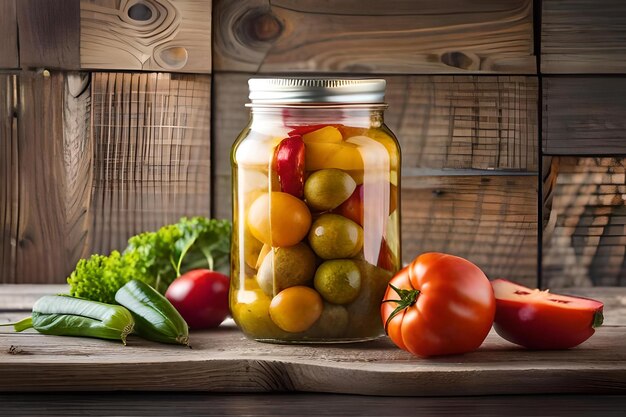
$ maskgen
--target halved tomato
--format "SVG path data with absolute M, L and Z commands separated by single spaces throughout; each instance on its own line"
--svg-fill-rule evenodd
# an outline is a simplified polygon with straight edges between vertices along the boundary
M 532 349 L 565 349 L 577 346 L 585 341 L 593 335 L 596 327 L 601 326 L 603 319 L 603 303 L 595 300 L 578 297 L 554 294 L 547 290 L 531 289 L 503 279 L 495 279 L 492 283 L 496 299 L 496 311 L 494 327 L 498 335 L 511 342 Z

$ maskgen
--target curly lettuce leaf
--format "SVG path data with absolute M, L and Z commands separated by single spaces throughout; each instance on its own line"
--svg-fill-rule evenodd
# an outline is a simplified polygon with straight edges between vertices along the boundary
M 70 295 L 76 297 L 112 304 L 115 303 L 114 297 L 117 290 L 132 279 L 139 279 L 144 281 L 148 279 L 133 267 L 132 258 L 125 258 L 117 251 L 113 251 L 109 256 L 97 255 L 93 255 L 89 258 L 80 260 L 75 269 L 68 278 L 67 281 L 70 286 Z
M 183 218 L 176 224 L 164 226 L 155 232 L 145 232 L 130 238 L 127 247 L 122 254 L 114 250 L 109 256 L 93 255 L 89 258 L 79 261 L 75 270 L 67 280 L 70 285 L 70 295 L 78 297 L 113 304 L 115 292 L 130 280 L 137 279 L 149 284 L 161 293 L 165 292 L 173 280 L 186 271 L 201 268 L 208 268 L 228 274 L 230 250 L 231 223 L 226 220 L 218 220 L 201 217 Z

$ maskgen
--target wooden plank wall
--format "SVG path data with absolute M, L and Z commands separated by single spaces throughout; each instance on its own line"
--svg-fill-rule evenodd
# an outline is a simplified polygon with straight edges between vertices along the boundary
M 22 68 L 43 67 L 75 70 L 80 68 L 79 48 L 78 50 L 80 31 L 79 32 L 80 16 L 79 0 L 17 0 L 17 17 L 19 44 L 20 64 Z
M 545 156 L 543 192 L 543 214 L 542 283 L 545 287 L 604 285 L 626 285 L 626 209 L 624 202 L 626 183 L 623 157 L 626 153 L 626 126 L 624 122 L 626 81 L 626 4 L 619 0 L 543 0 L 542 6 L 541 48 L 542 96 L 542 151 Z
M 2 48 L 0 48 L 0 68 L 16 68 L 19 66 L 18 37 L 16 7 L 16 0 L 0 0 L 0 16 L 3 16 L 0 21 L 2 23 L 0 26 L 0 39 L 2 39 Z
M 230 146 L 247 121 L 247 79 L 256 75 L 306 75 L 383 76 L 388 80 L 386 122 L 399 138 L 403 149 L 403 255 L 405 262 L 421 251 L 442 250 L 465 256 L 481 265 L 490 277 L 507 277 L 533 286 L 537 283 L 537 252 L 543 254 L 543 285 L 623 285 L 625 279 L 623 209 L 624 106 L 626 5 L 618 0 L 487 0 L 479 2 L 410 0 L 321 2 L 310 0 L 147 0 L 123 2 L 116 0 L 0 0 L 0 175 L 0 282 L 62 282 L 80 256 L 122 248 L 128 236 L 195 213 L 230 218 Z M 532 17 L 541 12 L 540 29 Z M 538 247 L 538 234 L 543 235 L 543 247 Z
M 163 225 L 176 222 L 182 215 L 210 215 L 210 130 L 211 78 L 207 75 L 172 74 L 164 73 L 118 73 L 94 73 L 92 83 L 93 108 L 92 113 L 93 153 L 93 170 L 92 203 L 89 210 L 92 220 L 90 250 L 100 253 L 108 253 L 114 249 L 124 248 L 130 233 L 157 229 Z
M 603 74 L 610 73 L 623 75 L 626 71 L 626 9 L 623 0 L 542 0 L 541 55 L 541 71 L 546 74 Z
M 544 231 L 545 248 L 544 253 L 544 274 L 549 280 L 550 285 L 557 287 L 565 285 L 586 286 L 594 285 L 605 286 L 626 286 L 626 208 L 623 203 L 626 192 L 626 162 L 625 158 L 594 157 L 555 157 L 552 162 L 553 170 L 557 173 L 550 211 Z
M 130 1 L 104 0 L 80 0 L 80 64 L 83 69 L 110 70 L 144 70 L 207 73 L 211 73 L 211 0 L 152 0 Z
M 214 5 L 215 27 L 214 51 L 215 71 L 234 71 L 256 73 L 291 72 L 376 73 L 462 73 L 466 72 L 534 74 L 536 69 L 533 51 L 532 0 L 521 0 L 468 2 L 463 0 L 395 0 L 390 2 L 351 0 L 328 2 L 313 0 L 266 0 L 242 1 L 216 0 Z
M 183 215 L 210 215 L 211 193 L 210 111 L 211 105 L 211 0 L 119 2 L 115 0 L 17 1 L 0 0 L 0 35 L 6 35 L 7 48 L 0 49 L 0 220 L 0 282 L 23 283 L 63 282 L 81 257 L 123 248 L 129 236 L 173 222 Z M 123 69 L 173 71 L 178 73 L 123 73 Z M 104 70 L 113 69 L 117 72 L 75 72 L 75 69 Z M 109 36 L 95 41 L 105 31 Z
M 0 234 L 0 282 L 7 283 L 12 283 L 16 281 L 15 270 L 17 263 L 17 230 L 19 203 L 19 192 L 18 181 L 19 177 L 17 121 L 17 75 L 10 73 L 0 73 L 0 196 L 2 203 L 0 207 L 0 222 L 1 227 Z

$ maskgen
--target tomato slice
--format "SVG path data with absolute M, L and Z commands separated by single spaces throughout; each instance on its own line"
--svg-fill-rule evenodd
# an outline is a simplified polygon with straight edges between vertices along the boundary
M 603 303 L 591 299 L 550 293 L 548 290 L 531 289 L 503 279 L 495 279 L 492 283 L 496 300 L 496 313 L 494 323 L 494 328 L 499 335 L 510 342 L 532 349 L 566 349 L 574 347 L 584 342 L 594 334 L 595 328 L 601 326 L 603 319 Z

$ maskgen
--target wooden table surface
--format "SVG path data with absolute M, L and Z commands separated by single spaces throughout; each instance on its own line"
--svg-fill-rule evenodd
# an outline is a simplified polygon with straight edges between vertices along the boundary
M 93 339 L 46 336 L 31 332 L 15 334 L 4 328 L 0 328 L 0 393 L 0 409 L 10 410 L 5 415 L 120 415 L 140 415 L 143 411 L 152 415 L 168 415 L 168 406 L 192 414 L 247 415 L 403 415 L 412 410 L 424 410 L 427 414 L 502 415 L 559 415 L 562 410 L 574 415 L 611 415 L 626 403 L 626 368 L 626 289 L 593 288 L 568 290 L 605 301 L 605 325 L 585 344 L 567 352 L 533 352 L 517 348 L 492 333 L 478 351 L 466 355 L 425 360 L 416 358 L 396 348 L 385 338 L 363 344 L 322 346 L 294 346 L 263 344 L 247 340 L 233 325 L 226 324 L 217 330 L 192 334 L 193 349 L 156 344 L 132 337 L 126 347 L 118 343 Z M 26 316 L 35 299 L 43 294 L 63 292 L 63 286 L 0 286 L 0 323 Z M 94 393 L 68 394 L 77 391 L 120 391 L 124 392 L 102 394 Z M 33 394 L 32 391 L 61 391 L 65 393 Z M 406 398 L 381 397 L 400 394 Z M 565 393 L 576 393 L 588 395 L 556 395 Z M 537 394 L 529 397 L 510 394 Z M 597 396 L 609 393 L 621 395 Z

